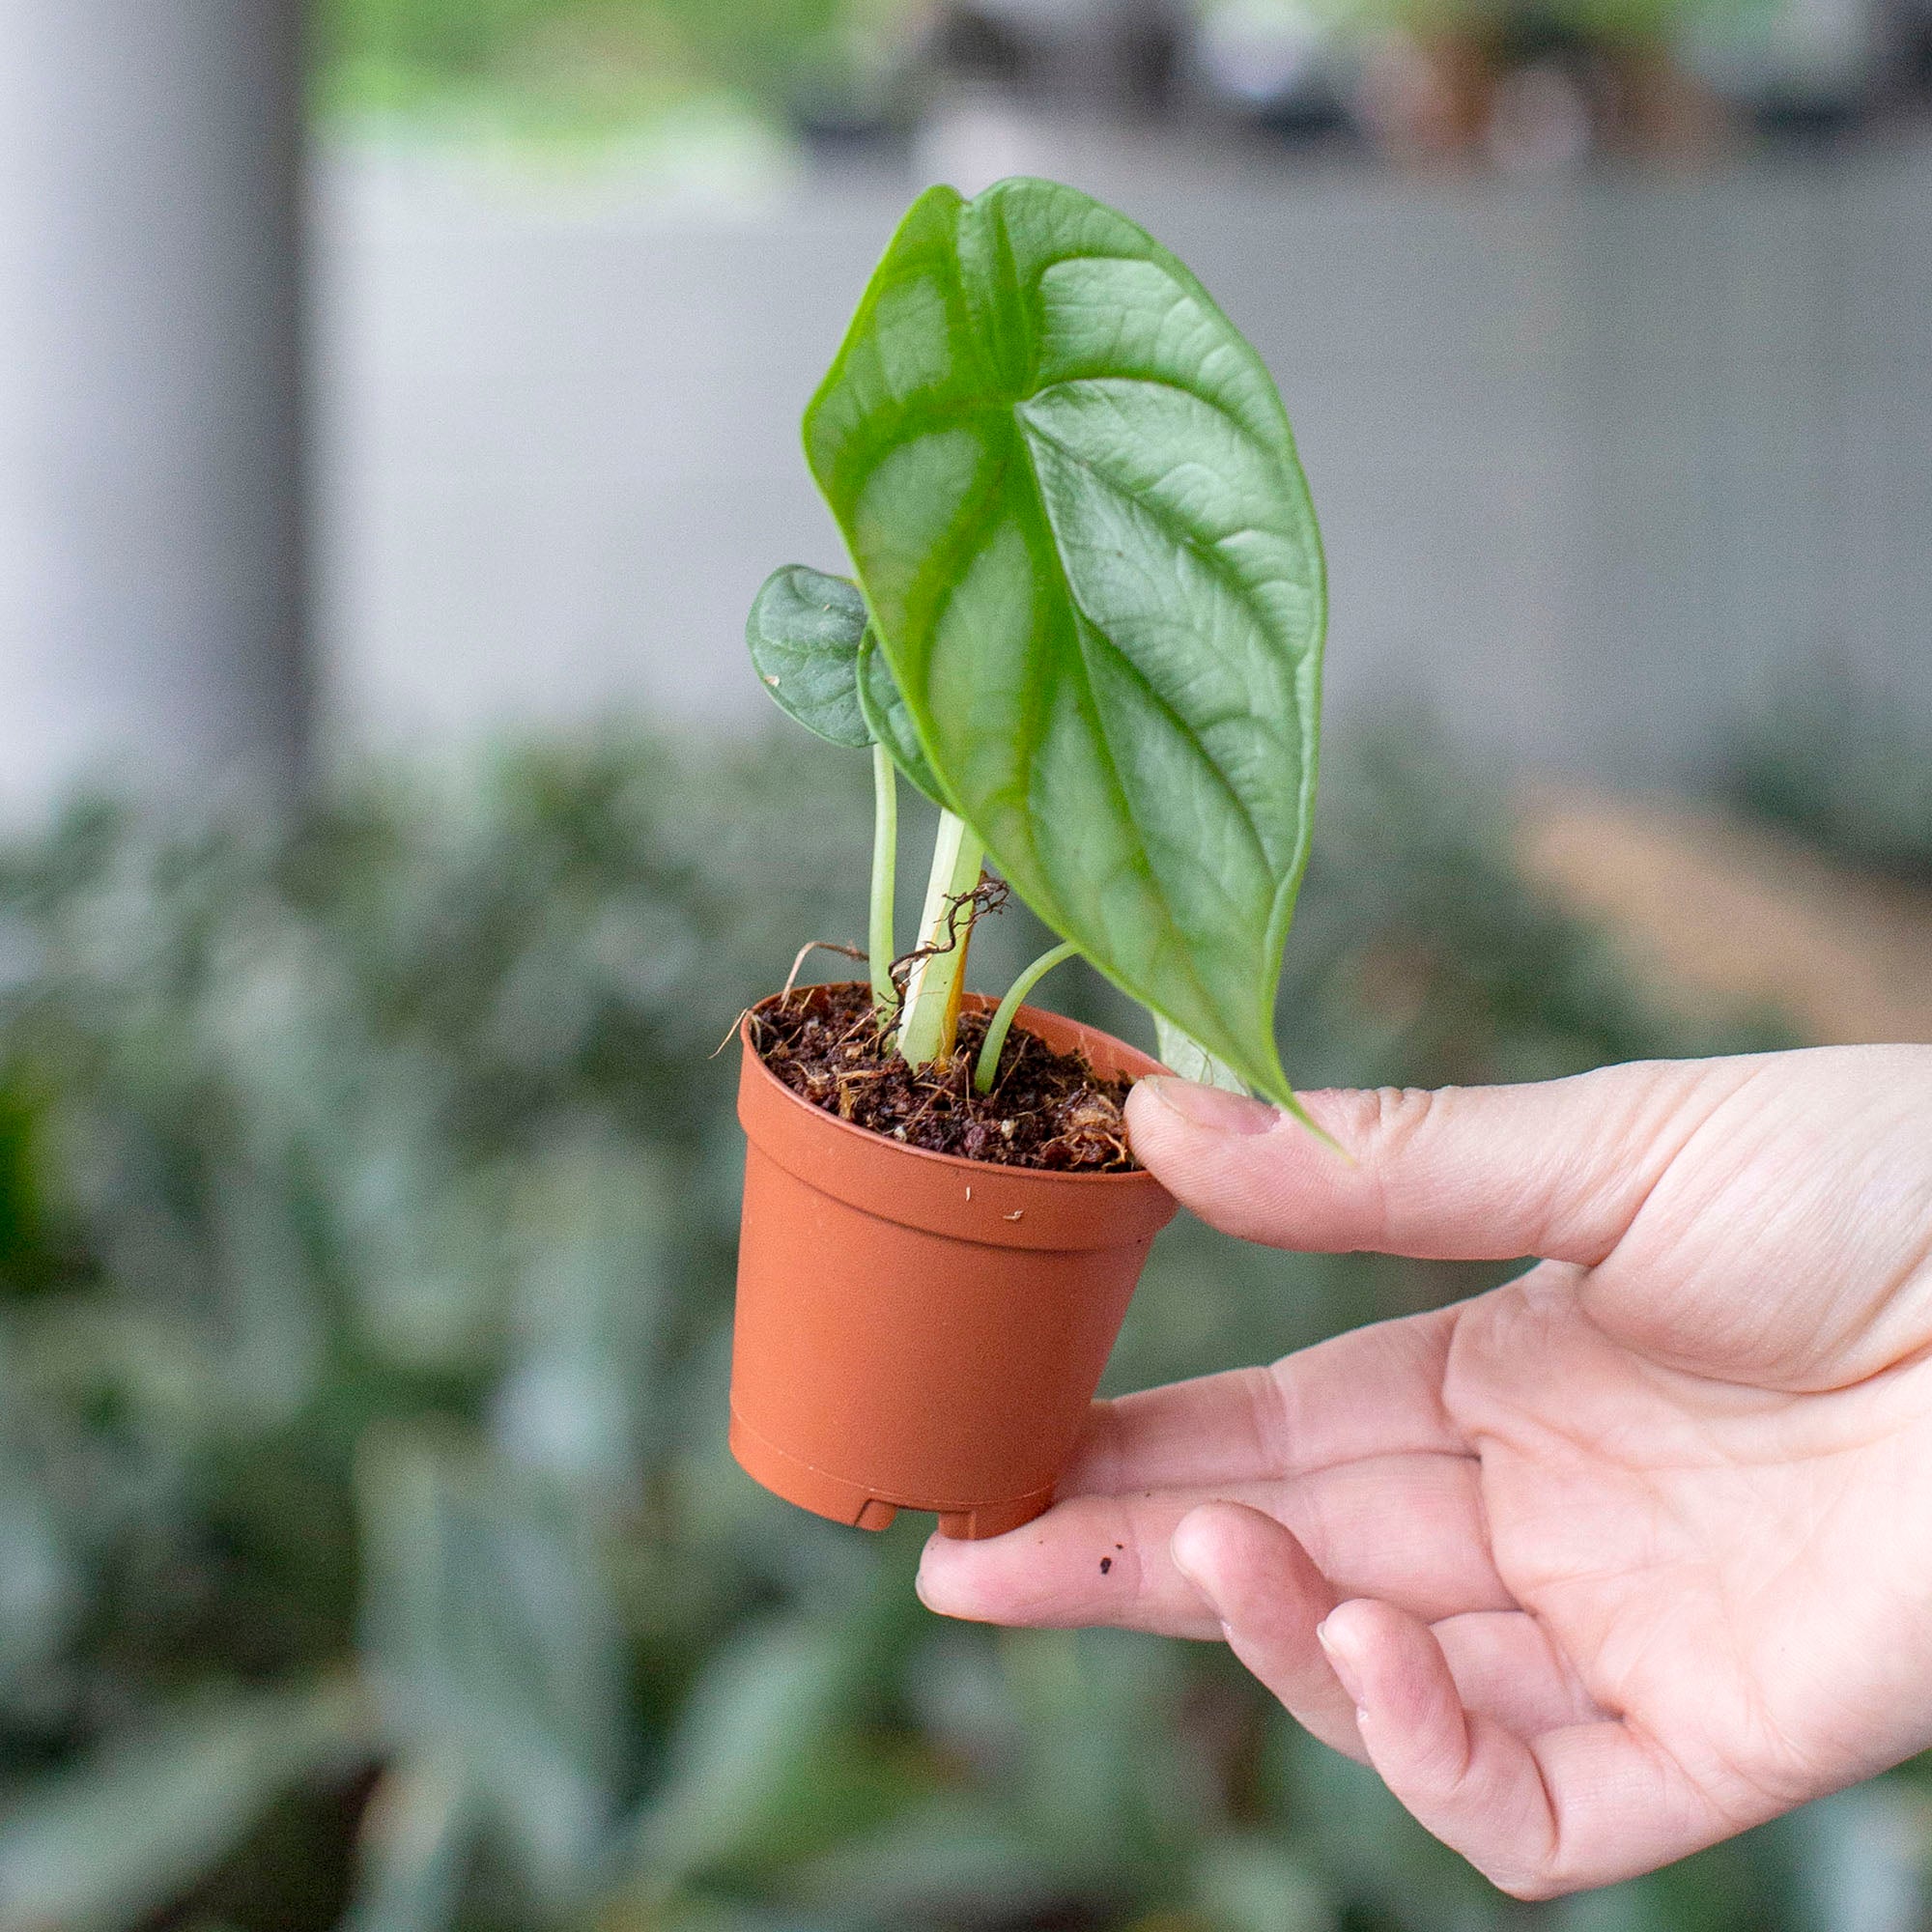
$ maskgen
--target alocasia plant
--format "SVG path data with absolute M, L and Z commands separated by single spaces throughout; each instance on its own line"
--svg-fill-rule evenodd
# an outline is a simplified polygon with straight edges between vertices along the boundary
M 979 879 L 982 851 L 1048 925 L 1161 1021 L 1163 1051 L 1200 1072 L 1219 1066 L 1286 1106 L 1295 1104 L 1273 1039 L 1272 1009 L 1286 933 L 1308 849 L 1316 774 L 1325 587 L 1318 527 L 1285 412 L 1264 364 L 1185 267 L 1126 218 L 1067 186 L 1020 178 L 967 201 L 946 186 L 921 196 L 892 241 L 804 422 L 808 460 L 848 544 L 857 582 L 789 568 L 767 582 L 749 627 L 760 673 L 786 709 L 834 742 L 872 745 L 885 810 L 895 765 L 944 809 L 923 938 L 898 1021 L 898 1049 L 917 1064 L 950 1048 L 963 945 L 947 945 L 945 914 Z M 890 866 L 882 936 L 876 865 L 871 978 L 883 1011 L 898 1004 L 879 952 L 890 946 Z

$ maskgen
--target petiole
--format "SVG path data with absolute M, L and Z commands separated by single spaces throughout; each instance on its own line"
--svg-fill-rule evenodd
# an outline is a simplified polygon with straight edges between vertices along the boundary
M 921 956 L 914 961 L 907 981 L 898 1038 L 898 1052 L 911 1066 L 922 1066 L 950 1056 L 953 1049 L 974 909 L 961 905 L 975 894 L 980 875 L 984 849 L 960 818 L 949 811 L 942 811 L 920 927 Z
M 1044 975 L 1080 951 L 1073 942 L 1063 942 L 1036 958 L 1016 978 L 994 1013 L 983 1041 L 974 1073 L 974 1090 L 982 1094 L 990 1092 L 997 1076 L 1000 1057 L 1015 1014 L 1027 995 Z
M 896 774 L 891 754 L 882 744 L 872 744 L 875 817 L 870 887 L 868 944 L 868 968 L 875 1013 L 882 1027 L 894 1018 L 899 996 L 890 972 L 895 957 L 894 922 L 897 831 Z

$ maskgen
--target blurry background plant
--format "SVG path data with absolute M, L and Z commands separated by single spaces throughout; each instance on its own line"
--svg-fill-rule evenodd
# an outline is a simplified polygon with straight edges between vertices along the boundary
M 0 59 L 0 524 L 11 823 L 37 823 L 84 769 L 191 796 L 336 771 L 298 822 L 167 829 L 128 808 L 75 807 L 0 865 L 0 1932 L 955 1927 L 1153 1932 L 1916 1931 L 1928 1918 L 1923 1778 L 1894 1776 L 1636 1887 L 1531 1912 L 1499 1901 L 1207 1647 L 943 1627 L 910 1597 L 919 1523 L 869 1540 L 784 1509 L 734 1471 L 721 1429 L 738 1151 L 722 1036 L 810 935 L 859 936 L 865 773 L 807 746 L 696 747 L 756 705 L 735 627 L 770 554 L 834 554 L 796 475 L 795 414 L 912 176 L 1046 165 L 1060 123 L 1109 127 L 1067 171 L 1149 215 L 1203 266 L 1281 374 L 1321 497 L 1338 588 L 1337 715 L 1373 716 L 1377 690 L 1428 692 L 1464 763 L 1399 721 L 1333 759 L 1279 1014 L 1287 1063 L 1303 1081 L 1528 1077 L 1632 1054 L 1776 1041 L 1788 1024 L 1813 1037 L 1932 1037 L 1923 683 L 1926 266 L 1922 142 L 1698 185 L 1424 185 L 1259 155 L 1252 133 L 1357 141 L 1365 40 L 1272 1 L 324 0 L 314 255 L 298 264 L 294 9 L 21 0 Z M 1116 1388 L 1225 1366 L 1479 1286 L 1498 1271 L 1248 1253 L 1181 1224 L 1166 1236 L 1110 1373 Z M 1821 102 L 1876 128 L 1887 87 L 1932 86 L 1922 0 L 1789 0 L 1735 99 Z M 737 206 L 550 195 L 497 163 L 501 130 L 631 144 L 668 125 L 673 175 Z M 678 743 L 560 740 L 432 782 L 451 748 L 537 717 L 570 733 L 607 705 L 677 720 Z M 1878 692 L 1804 685 L 1717 757 L 1741 699 L 1830 635 Z M 1573 790 L 1710 781 L 1716 766 L 1757 834 Z M 1529 768 L 1574 787 L 1517 821 L 1472 774 Z M 996 985 L 1039 945 L 1016 912 L 986 931 L 977 974 Z M 488 165 L 421 166 L 410 140 L 483 132 Z M 290 563 L 312 529 L 321 621 L 305 637 Z M 353 747 L 402 742 L 427 756 L 342 781 Z M 1567 163 L 1581 150 L 1485 137 L 1476 158 Z M 1053 998 L 1131 1031 L 1098 987 L 1067 975 Z M 321 500 L 299 502 L 302 394 Z
M 876 111 L 894 51 L 918 7 L 916 0 L 326 0 L 318 12 L 319 67 L 327 104 L 349 114 L 497 120 L 537 132 L 617 133 L 650 118 L 696 106 L 726 114 L 809 115 L 815 110 Z
M 1882 702 L 1862 687 L 1843 659 L 1826 653 L 1776 683 L 1740 728 L 1723 766 L 1722 790 L 1736 807 L 1799 838 L 1824 853 L 1885 877 L 1919 885 L 1932 884 L 1932 729 L 1909 709 Z
M 240 825 L 165 833 L 102 804 L 74 810 L 5 866 L 0 1068 L 0 1927 L 513 1928 L 1141 1927 L 1141 1932 L 1277 1932 L 1284 1928 L 1831 1928 L 1917 1922 L 1847 1915 L 1846 1898 L 1886 1885 L 1912 1909 L 1927 1832 L 1916 1786 L 1893 1779 L 1637 1886 L 1533 1912 L 1503 1901 L 1407 1824 L 1366 1776 L 1306 1742 L 1220 1651 L 1102 1634 L 1000 1634 L 939 1624 L 910 1595 L 921 1523 L 870 1539 L 784 1508 L 729 1464 L 722 1428 L 738 1149 L 720 1037 L 809 935 L 851 937 L 863 923 L 864 776 L 837 753 L 788 742 L 702 753 L 616 739 L 591 749 L 534 748 L 439 787 L 378 772 L 277 835 Z M 1634 987 L 1611 948 L 1518 880 L 1500 802 L 1405 726 L 1338 756 L 1280 1008 L 1288 1063 L 1304 1082 L 1536 1077 L 1627 1056 L 1776 1043 L 1779 1024 L 1694 1025 Z M 1333 1329 L 1472 1290 L 1501 1270 L 1256 1253 L 1183 1224 L 1163 1240 L 1109 1376 L 1117 1388 L 1268 1357 Z M 994 978 L 1034 947 L 1017 912 L 985 934 Z M 1062 1000 L 1129 1027 L 1098 981 L 1069 976 Z
M 1682 156 L 1708 150 L 1724 129 L 1723 96 L 1764 115 L 1847 121 L 1904 79 L 1912 55 L 1915 0 L 1836 0 L 1801 8 L 1791 0 L 326 0 L 319 15 L 324 99 L 339 111 L 468 125 L 481 121 L 547 134 L 620 134 L 674 114 L 689 135 L 692 115 L 788 126 L 807 136 L 893 136 L 961 87 L 1005 93 L 1050 110 L 1202 122 L 1228 115 L 1302 138 L 1357 129 L 1405 157 L 1483 156 L 1509 166 L 1560 167 L 1596 149 Z

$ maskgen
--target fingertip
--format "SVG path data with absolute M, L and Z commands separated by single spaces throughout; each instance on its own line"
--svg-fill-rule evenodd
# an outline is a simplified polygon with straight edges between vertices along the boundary
M 1333 1671 L 1359 1715 L 1365 1705 L 1367 1650 L 1372 1637 L 1372 1619 L 1359 1614 L 1370 1606 L 1353 1600 L 1336 1605 L 1316 1629 L 1316 1636 Z
M 1324 1644 L 1353 1657 L 1360 1656 L 1373 1638 L 1381 1606 L 1372 1599 L 1352 1598 L 1337 1603 L 1321 1625 L 1318 1633 Z
M 1244 1138 L 1268 1133 L 1282 1125 L 1285 1114 L 1270 1103 L 1241 1094 L 1164 1074 L 1142 1077 L 1129 1092 L 1126 1110 L 1130 1132 L 1136 1124 L 1156 1135 L 1231 1135 Z
M 1301 1723 L 1333 1747 L 1358 1758 L 1363 1752 L 1349 1699 L 1337 1692 L 1335 1674 L 1310 1636 L 1333 1599 L 1326 1583 L 1291 1532 L 1267 1514 L 1222 1500 L 1196 1507 L 1177 1524 L 1169 1546 L 1174 1566 L 1199 1593 L 1234 1653 Z
M 1268 1554 L 1258 1547 L 1262 1540 L 1284 1534 L 1273 1518 L 1244 1505 L 1224 1500 L 1200 1504 L 1180 1519 L 1170 1539 L 1169 1551 L 1176 1568 L 1211 1600 L 1221 1603 L 1236 1594 L 1238 1577 L 1235 1574 L 1245 1559 L 1251 1569 Z
M 938 1540 L 936 1533 L 928 1539 L 922 1552 L 920 1562 L 914 1577 L 914 1591 L 921 1603 L 927 1608 L 941 1614 L 945 1614 L 938 1593 L 933 1587 L 928 1572 L 934 1567 L 934 1547 Z
M 1448 1788 L 1464 1775 L 1470 1748 L 1470 1720 L 1438 1637 L 1425 1623 L 1388 1603 L 1362 1599 L 1337 1606 L 1318 1634 L 1323 1652 L 1356 1706 L 1357 1725 L 1378 1770 L 1406 1804 L 1432 1789 Z
M 1215 1529 L 1213 1505 L 1202 1505 L 1193 1509 L 1180 1519 L 1170 1539 L 1170 1553 L 1177 1567 L 1198 1585 L 1206 1585 L 1212 1577 Z
M 1322 1089 L 1295 1095 L 1289 1107 L 1160 1074 L 1140 1079 L 1129 1094 L 1125 1113 L 1129 1143 L 1135 1154 L 1177 1198 L 1210 1225 L 1244 1239 L 1320 1252 L 1374 1244 L 1364 1215 L 1375 1207 L 1375 1193 L 1367 1184 L 1348 1091 Z
M 923 1605 L 937 1615 L 968 1621 L 991 1621 L 975 1588 L 976 1573 L 971 1547 L 934 1532 L 925 1545 L 914 1582 L 915 1592 Z
M 1225 1632 L 1270 1642 L 1297 1624 L 1305 1640 L 1309 1600 L 1326 1589 L 1290 1531 L 1269 1514 L 1241 1503 L 1218 1500 L 1198 1505 L 1179 1521 L 1169 1541 L 1169 1556 L 1175 1568 L 1201 1596 Z
M 1209 1614 L 1227 1630 L 1228 1618 L 1220 1571 L 1220 1537 L 1213 1505 L 1196 1507 L 1179 1520 L 1169 1540 L 1169 1558 L 1180 1577 L 1198 1593 Z

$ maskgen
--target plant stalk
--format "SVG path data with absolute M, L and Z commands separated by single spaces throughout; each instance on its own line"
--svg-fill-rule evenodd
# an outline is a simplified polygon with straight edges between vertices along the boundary
M 970 907 L 957 910 L 958 902 L 978 889 L 984 851 L 960 817 L 942 811 L 920 927 L 920 947 L 932 950 L 914 962 L 909 975 L 898 1038 L 899 1054 L 913 1066 L 923 1066 L 953 1052 L 973 913 Z
M 892 1019 L 898 998 L 889 969 L 896 956 L 894 930 L 897 824 L 895 767 L 886 747 L 875 742 L 872 747 L 875 816 L 870 887 L 868 941 L 868 968 L 875 1013 L 882 1025 Z
M 1017 977 L 1003 999 L 988 1027 L 976 1066 L 973 1085 L 977 1093 L 989 1094 L 997 1076 L 1001 1053 L 1018 1009 L 1034 986 L 1053 968 L 1078 952 L 1078 947 L 1071 941 L 1061 943 L 1036 958 Z

